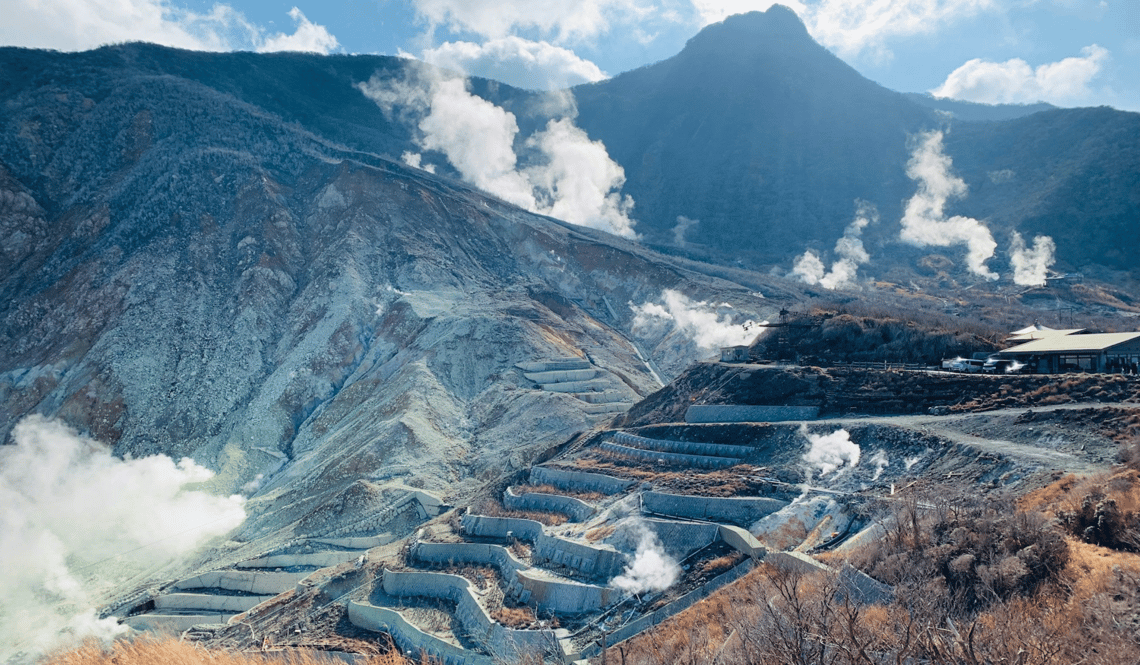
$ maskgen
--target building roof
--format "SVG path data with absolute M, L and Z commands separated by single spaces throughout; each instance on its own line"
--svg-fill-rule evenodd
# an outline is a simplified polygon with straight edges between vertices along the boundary
M 1052 336 L 1077 334 L 1082 332 L 1086 329 L 1054 329 L 1037 324 L 1010 333 L 1005 341 L 1012 342 L 1024 342 L 1039 339 L 1044 339 Z
M 1140 332 L 1128 333 L 1071 334 L 1065 335 L 1049 335 L 1041 339 L 1037 339 L 1003 350 L 1002 354 L 1052 353 L 1075 352 L 1101 352 L 1118 345 L 1135 340 L 1140 340 Z

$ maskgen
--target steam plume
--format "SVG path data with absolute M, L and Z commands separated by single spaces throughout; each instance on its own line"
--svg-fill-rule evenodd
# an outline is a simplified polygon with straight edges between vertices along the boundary
M 824 476 L 845 466 L 854 467 L 859 463 L 861 451 L 859 446 L 850 440 L 849 432 L 843 429 L 836 430 L 830 434 L 822 435 L 813 434 L 808 431 L 806 426 L 801 426 L 800 433 L 808 439 L 809 447 L 802 458 L 808 467 L 809 477 L 812 472 L 816 470 L 820 471 L 820 476 Z
M 1039 286 L 1045 284 L 1048 269 L 1055 261 L 1054 255 L 1056 247 L 1052 237 L 1040 235 L 1035 237 L 1032 248 L 1027 247 L 1020 233 L 1013 231 L 1010 250 L 1010 262 L 1014 272 L 1014 282 L 1019 285 L 1028 286 Z
M 95 612 L 97 598 L 125 579 L 181 557 L 213 537 L 239 526 L 245 516 L 241 497 L 222 498 L 186 488 L 209 479 L 213 473 L 186 458 L 177 463 L 164 455 L 120 461 L 98 442 L 81 437 L 62 424 L 33 415 L 17 424 L 12 433 L 15 445 L 0 447 L 0 604 L 0 662 L 29 661 L 44 651 L 89 637 L 109 639 L 125 629 L 113 619 L 98 619 Z
M 945 217 L 944 209 L 948 199 L 964 197 L 968 189 L 965 182 L 951 173 L 952 160 L 942 152 L 942 131 L 932 131 L 920 135 L 907 168 L 907 175 L 918 183 L 918 190 L 907 202 L 902 220 L 901 239 L 917 246 L 946 247 L 963 244 L 967 245 L 967 264 L 971 272 L 990 280 L 996 280 L 998 275 L 986 267 L 985 262 L 993 256 L 996 244 L 989 230 L 981 221 L 964 216 Z
M 666 288 L 662 293 L 663 305 L 647 302 L 641 305 L 629 304 L 635 315 L 632 327 L 646 331 L 662 324 L 671 324 L 676 330 L 690 339 L 702 349 L 712 350 L 727 346 L 748 345 L 755 339 L 758 333 L 752 329 L 753 322 L 749 320 L 741 324 L 734 324 L 730 313 L 720 314 L 715 306 L 703 301 L 695 302 L 680 292 Z
M 683 247 L 687 244 L 686 237 L 688 230 L 699 223 L 699 219 L 693 219 L 679 215 L 676 219 L 676 224 L 673 230 L 673 234 L 674 244 L 679 247 Z
M 627 565 L 623 573 L 611 580 L 611 586 L 633 594 L 640 594 L 649 591 L 660 591 L 668 588 L 674 584 L 681 574 L 681 570 L 676 561 L 665 552 L 656 534 L 640 522 L 633 522 L 630 527 L 637 530 L 638 544 L 633 558 Z
M 810 249 L 796 259 L 792 273 L 808 284 L 817 284 L 828 289 L 836 289 L 853 284 L 858 273 L 858 266 L 869 261 L 870 257 L 863 244 L 861 237 L 863 229 L 869 224 L 878 220 L 878 212 L 874 205 L 862 200 L 856 202 L 856 217 L 846 228 L 843 236 L 836 243 L 834 251 L 839 258 L 832 264 L 831 270 L 827 271 L 824 262 Z
M 611 159 L 603 143 L 593 140 L 568 117 L 550 120 L 545 128 L 526 139 L 524 146 L 535 150 L 538 156 L 529 166 L 520 169 L 514 146 L 519 130 L 515 115 L 469 92 L 466 78 L 445 76 L 426 66 L 410 65 L 404 80 L 391 80 L 376 76 L 358 87 L 389 115 L 399 115 L 415 123 L 419 131 L 416 141 L 421 149 L 441 152 L 466 182 L 530 211 L 557 217 L 574 224 L 595 228 L 629 238 L 636 238 L 629 215 L 634 205 L 633 198 L 619 194 L 625 180 L 624 169 Z M 573 103 L 562 105 L 573 110 Z

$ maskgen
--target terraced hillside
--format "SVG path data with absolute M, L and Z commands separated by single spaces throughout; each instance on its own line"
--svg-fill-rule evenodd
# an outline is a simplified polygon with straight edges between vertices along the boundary
M 956 497 L 1029 491 L 1068 471 L 1093 471 L 1111 466 L 1118 445 L 1109 434 L 1052 413 L 1086 413 L 1071 406 L 934 415 L 877 416 L 866 413 L 822 420 L 709 424 L 671 422 L 617 429 L 603 427 L 576 439 L 548 460 L 486 490 L 483 498 L 428 519 L 408 538 L 375 547 L 337 565 L 313 573 L 287 591 L 217 626 L 198 626 L 190 635 L 219 647 L 302 646 L 365 654 L 390 640 L 408 655 L 427 654 L 446 663 L 514 662 L 537 654 L 556 663 L 587 659 L 670 618 L 761 565 L 798 571 L 835 569 L 846 595 L 866 604 L 890 599 L 892 588 L 839 561 L 883 535 L 882 517 L 903 503 L 923 510 Z M 1118 417 L 1140 415 L 1133 401 L 1082 408 Z

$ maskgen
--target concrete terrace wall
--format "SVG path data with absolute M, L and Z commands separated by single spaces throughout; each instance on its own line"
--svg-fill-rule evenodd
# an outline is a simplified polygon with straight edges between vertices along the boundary
M 615 432 L 612 438 L 613 442 L 621 445 L 649 450 L 690 455 L 712 456 L 741 459 L 755 452 L 754 448 L 749 447 L 723 444 L 662 440 L 645 437 L 624 432 Z
M 438 564 L 461 563 L 473 563 L 496 566 L 507 585 L 507 595 L 540 609 L 558 614 L 579 614 L 603 608 L 615 599 L 613 590 L 604 587 L 552 579 L 526 572 L 531 568 L 518 560 L 504 547 L 490 544 L 468 543 L 428 543 L 420 542 L 412 549 L 411 554 L 414 561 Z
M 548 384 L 564 382 L 581 381 L 593 379 L 597 374 L 597 370 L 593 368 L 587 369 L 561 370 L 536 372 L 528 372 L 524 373 L 525 378 L 539 384 Z
M 300 573 L 244 571 L 212 571 L 179 582 L 174 585 L 174 589 L 217 588 L 247 592 L 260 595 L 275 595 L 295 587 L 297 583 L 311 574 L 306 572 Z
M 611 647 L 631 638 L 675 615 L 707 597 L 720 588 L 742 577 L 755 567 L 753 560 L 746 560 L 722 575 L 717 577 L 698 588 L 651 613 L 643 616 L 627 624 L 607 635 L 607 646 Z M 582 651 L 582 656 L 589 658 L 599 655 L 602 649 L 596 644 Z
M 697 550 L 710 545 L 719 538 L 719 530 L 718 525 L 714 524 L 694 522 L 680 522 L 667 520 L 645 519 L 641 521 L 657 535 L 667 554 L 681 561 Z M 630 543 L 632 547 L 637 543 Z
M 398 539 L 393 535 L 389 534 L 382 534 L 377 536 L 359 537 L 331 538 L 321 538 L 311 539 L 312 542 L 351 549 L 363 550 L 388 544 Z
M 503 505 L 508 509 L 524 511 L 531 510 L 554 512 L 566 515 L 578 522 L 587 521 L 596 511 L 592 506 L 576 498 L 559 495 L 535 493 L 516 494 L 510 487 L 504 493 Z
M 610 385 L 609 382 L 601 379 L 594 379 L 585 381 L 578 381 L 542 384 L 542 389 L 549 392 L 570 393 L 598 392 L 603 391 Z
M 587 369 L 591 367 L 590 362 L 584 359 L 576 358 L 564 358 L 554 360 L 525 362 L 517 363 L 515 366 L 524 372 L 534 372 L 563 371 L 581 369 Z
M 536 541 L 532 556 L 535 560 L 564 566 L 576 571 L 584 577 L 598 579 L 609 579 L 623 571 L 626 564 L 626 556 L 616 550 L 602 548 L 575 542 L 544 534 Z
M 641 495 L 643 509 L 649 512 L 675 517 L 706 520 L 720 522 L 728 522 L 739 525 L 751 525 L 759 519 L 788 505 L 785 501 L 763 497 L 708 497 L 668 494 L 650 491 L 644 491 Z
M 537 608 L 558 614 L 571 615 L 594 612 L 608 606 L 619 599 L 619 592 L 613 588 L 548 579 L 532 572 L 518 571 L 517 576 L 518 582 L 527 593 L 529 603 L 533 603 Z
M 395 611 L 374 606 L 370 604 L 351 601 L 348 606 L 349 621 L 355 626 L 368 630 L 387 633 L 401 650 L 414 657 L 425 653 L 447 665 L 495 665 L 494 659 L 456 646 L 423 632 L 408 622 Z
M 537 521 L 515 518 L 506 518 L 466 514 L 461 519 L 461 524 L 464 532 L 472 536 L 493 538 L 505 540 L 512 537 L 529 542 L 534 543 L 544 534 L 543 525 Z
M 585 577 L 607 579 L 624 571 L 626 558 L 623 554 L 611 548 L 603 548 L 570 541 L 556 536 L 547 535 L 540 523 L 530 520 L 492 517 L 468 514 L 463 516 L 462 525 L 464 532 L 472 536 L 506 539 L 509 534 L 516 538 L 530 542 L 534 545 L 532 556 L 536 562 L 551 562 L 577 571 Z
M 744 529 L 727 525 L 719 525 L 719 537 L 732 548 L 757 560 L 762 560 L 766 557 L 767 549 L 750 533 Z
M 635 481 L 617 478 L 601 474 L 572 471 L 563 469 L 539 466 L 531 467 L 530 482 L 536 484 L 548 484 L 565 490 L 595 492 L 609 495 L 618 494 L 627 490 L 634 485 Z
M 175 593 L 157 596 L 154 600 L 156 610 L 196 610 L 214 612 L 228 612 L 237 613 L 244 612 L 275 596 L 265 595 L 235 596 L 212 594 Z
M 628 458 L 654 463 L 659 461 L 663 463 L 695 468 L 718 469 L 731 467 L 740 463 L 740 459 L 698 455 L 692 455 L 664 452 L 631 447 L 608 442 L 604 442 L 598 445 L 598 449 L 607 452 Z
M 478 602 L 467 580 L 458 576 L 439 573 L 417 572 L 397 572 L 384 570 L 382 583 L 385 593 L 395 596 L 420 596 L 450 600 L 456 604 L 455 615 L 469 636 L 496 656 L 507 659 L 516 658 L 521 654 L 560 651 L 558 641 L 552 630 L 518 630 L 507 628 L 494 621 Z
M 274 555 L 247 560 L 234 564 L 238 568 L 282 568 L 296 566 L 314 566 L 320 568 L 337 565 L 346 561 L 354 560 L 360 556 L 360 552 L 344 551 L 328 551 L 316 553 L 289 555 Z
M 196 625 L 205 624 L 225 624 L 237 614 L 229 613 L 177 614 L 164 614 L 153 613 L 137 615 L 127 618 L 122 622 L 137 631 L 146 631 L 155 633 L 180 634 Z
M 758 406 L 736 405 L 690 405 L 686 411 L 685 421 L 692 424 L 707 423 L 770 422 L 805 420 L 816 419 L 820 410 L 819 406 Z

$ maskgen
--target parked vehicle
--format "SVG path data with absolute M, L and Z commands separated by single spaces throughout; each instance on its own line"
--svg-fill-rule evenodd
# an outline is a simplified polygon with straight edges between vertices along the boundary
M 986 361 L 973 359 L 957 358 L 950 365 L 950 371 L 969 373 L 976 373 L 981 371 Z

